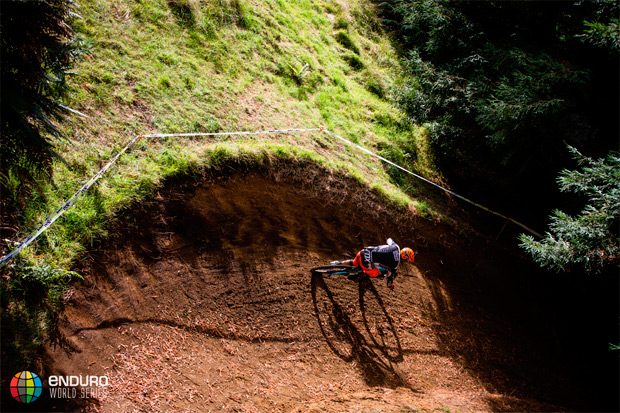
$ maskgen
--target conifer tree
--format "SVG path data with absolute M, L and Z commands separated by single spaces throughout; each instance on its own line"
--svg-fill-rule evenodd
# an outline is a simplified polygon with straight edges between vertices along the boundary
M 61 102 L 68 92 L 67 75 L 76 59 L 84 49 L 76 39 L 69 24 L 75 15 L 74 4 L 71 0 L 50 0 L 44 1 L 22 0 L 2 3 L 0 10 L 1 84 L 0 112 L 1 124 L 0 165 L 0 181 L 4 198 L 19 187 L 22 192 L 28 185 L 43 179 L 50 179 L 53 158 L 60 158 L 54 149 L 54 140 L 62 137 L 55 123 L 63 119 L 68 110 Z
M 570 148 L 582 168 L 581 171 L 563 170 L 558 179 L 560 189 L 565 192 L 571 192 L 587 197 L 587 204 L 579 215 L 573 216 L 559 210 L 554 211 L 551 217 L 550 230 L 542 241 L 536 241 L 530 236 L 522 234 L 520 238 L 522 247 L 542 266 L 558 271 L 570 270 L 578 266 L 590 273 L 598 273 L 609 269 L 617 271 L 620 263 L 620 154 L 611 152 L 606 159 L 593 160 L 580 154 L 575 148 Z

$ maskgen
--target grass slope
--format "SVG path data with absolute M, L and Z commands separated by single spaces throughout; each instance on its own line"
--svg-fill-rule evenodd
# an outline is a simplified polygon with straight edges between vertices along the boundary
M 88 115 L 88 119 L 76 116 L 59 126 L 67 138 L 57 147 L 68 164 L 58 163 L 54 166 L 54 183 L 36 192 L 24 203 L 16 239 L 2 243 L 20 241 L 50 216 L 137 134 L 265 130 L 280 128 L 315 128 L 321 126 L 439 181 L 423 130 L 403 123 L 401 113 L 389 103 L 389 91 L 399 72 L 398 56 L 379 24 L 371 1 L 163 0 L 82 0 L 74 30 L 90 45 L 90 53 L 75 69 L 70 81 L 73 92 L 66 104 Z M 315 162 L 332 171 L 348 174 L 384 195 L 387 201 L 425 213 L 436 214 L 420 197 L 410 198 L 418 189 L 398 171 L 385 169 L 378 161 L 330 138 L 327 134 L 316 132 L 238 137 L 143 139 L 127 153 L 48 230 L 4 268 L 0 291 L 2 322 L 2 357 L 7 370 L 22 369 L 32 361 L 46 335 L 53 334 L 57 307 L 75 273 L 67 272 L 94 242 L 105 237 L 112 221 L 125 219 L 125 212 L 134 203 L 156 195 L 165 177 L 182 174 L 194 175 L 210 168 L 223 168 L 231 163 L 268 164 L 274 160 Z
M 34 196 L 24 210 L 23 234 L 36 227 L 136 134 L 256 130 L 276 128 L 306 128 L 323 126 L 432 178 L 439 179 L 428 150 L 424 130 L 402 124 L 400 112 L 389 103 L 389 90 L 398 73 L 398 57 L 379 25 L 371 1 L 321 1 L 171 0 L 139 1 L 80 1 L 80 18 L 75 28 L 91 45 L 91 55 L 77 67 L 71 81 L 73 91 L 71 106 L 89 115 L 88 119 L 77 117 L 61 126 L 70 141 L 60 149 L 69 165 L 58 164 L 55 168 L 55 185 Z M 131 152 L 120 158 L 115 167 L 29 249 L 21 254 L 32 262 L 67 268 L 95 239 L 105 236 L 109 220 L 122 217 L 122 209 L 134 201 L 153 195 L 162 178 L 179 173 L 193 173 L 212 164 L 214 156 L 224 154 L 251 158 L 278 157 L 307 157 L 334 170 L 343 171 L 376 188 L 401 205 L 414 205 L 423 212 L 429 209 L 424 202 L 414 202 L 390 180 L 413 188 L 398 172 L 384 170 L 378 162 L 319 133 L 287 135 L 263 135 L 259 137 L 204 139 L 172 138 L 140 142 Z

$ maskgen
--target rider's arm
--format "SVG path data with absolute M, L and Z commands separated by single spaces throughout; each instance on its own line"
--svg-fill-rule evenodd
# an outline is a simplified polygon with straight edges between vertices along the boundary
M 393 270 L 392 268 L 388 274 L 387 273 L 386 279 L 387 287 L 391 289 L 395 288 L 394 287 L 394 280 L 397 276 L 397 270 L 395 267 Z

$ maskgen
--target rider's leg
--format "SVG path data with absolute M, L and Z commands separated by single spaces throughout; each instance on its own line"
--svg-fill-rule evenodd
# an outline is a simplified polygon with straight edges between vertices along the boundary
M 346 261 L 348 263 L 345 265 L 349 265 L 353 266 L 362 271 L 366 270 L 362 263 L 361 250 L 356 256 L 354 259 Z M 347 277 L 351 280 L 356 280 L 360 277 L 360 273 L 354 273 Z

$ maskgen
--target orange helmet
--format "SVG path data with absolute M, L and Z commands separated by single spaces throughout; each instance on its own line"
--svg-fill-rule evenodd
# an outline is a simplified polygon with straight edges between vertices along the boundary
M 401 258 L 402 260 L 406 260 L 410 262 L 414 262 L 415 255 L 413 251 L 410 248 L 406 247 L 401 250 Z

